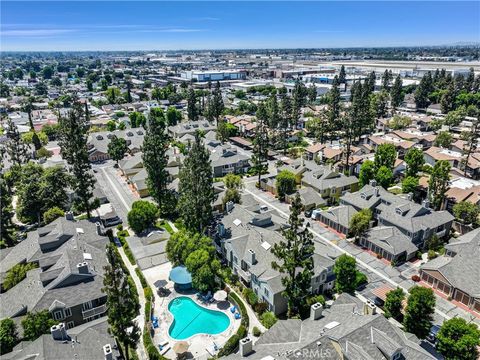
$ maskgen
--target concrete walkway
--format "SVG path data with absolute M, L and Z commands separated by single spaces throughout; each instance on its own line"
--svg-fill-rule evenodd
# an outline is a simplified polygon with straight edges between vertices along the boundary
M 261 323 L 257 317 L 256 314 L 250 306 L 237 291 L 234 290 L 231 286 L 227 284 L 228 289 L 232 292 L 235 293 L 242 302 L 246 308 L 249 319 L 249 326 L 248 333 L 253 336 L 253 327 L 257 327 L 262 333 L 266 331 L 266 329 Z M 255 339 L 255 337 L 252 338 Z
M 141 284 L 140 280 L 135 271 L 137 265 L 133 266 L 128 259 L 122 247 L 119 247 L 118 249 L 123 261 L 127 268 L 135 284 L 138 293 L 140 306 L 139 315 L 134 319 L 139 327 L 140 329 L 140 338 L 137 344 L 137 348 L 136 350 L 139 360 L 148 360 L 145 348 L 143 342 L 143 335 L 145 323 L 145 308 L 146 300 L 144 294 L 143 288 Z

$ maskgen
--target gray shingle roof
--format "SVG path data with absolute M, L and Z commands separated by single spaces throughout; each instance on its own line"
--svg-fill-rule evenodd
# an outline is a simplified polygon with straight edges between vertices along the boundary
M 422 266 L 423 269 L 430 270 L 437 270 L 455 287 L 475 297 L 480 298 L 480 228 L 472 231 L 458 238 L 458 241 L 453 242 L 444 246 L 447 250 L 455 253 L 454 257 L 444 256 L 435 259 Z
M 29 234 L 28 240 L 37 245 L 35 254 L 30 257 L 29 261 L 38 261 L 41 268 L 33 269 L 27 273 L 27 278 L 6 292 L 0 294 L 0 318 L 13 317 L 23 310 L 36 311 L 49 308 L 53 302 L 60 301 L 70 307 L 105 296 L 102 290 L 103 284 L 103 269 L 107 262 L 105 255 L 105 249 L 108 239 L 97 234 L 95 225 L 87 220 L 77 221 L 69 221 L 62 217 L 47 226 Z M 80 274 L 76 264 L 88 262 L 88 274 Z M 55 242 L 59 234 L 74 234 L 62 242 Z M 47 244 L 46 238 L 55 243 L 55 247 L 50 246 L 45 251 L 39 246 Z M 12 265 L 14 257 L 7 262 Z
M 330 308 L 324 310 L 322 316 L 317 320 L 306 319 L 302 321 L 296 319 L 280 320 L 260 337 L 254 345 L 254 352 L 246 358 L 259 359 L 269 355 L 277 359 L 311 359 L 313 354 L 323 354 L 312 358 L 332 359 L 339 360 L 348 356 L 349 359 L 362 360 L 370 359 L 379 360 L 385 359 L 387 353 L 401 352 L 405 359 L 410 360 L 435 359 L 419 346 L 417 339 L 403 332 L 390 322 L 381 314 L 371 315 L 363 314 L 362 308 L 363 304 L 358 299 L 343 293 Z M 226 359 L 240 359 L 240 354 L 233 354 Z
M 399 230 L 395 227 L 378 226 L 374 228 L 369 229 L 365 235 L 366 239 L 376 245 L 385 250 L 389 253 L 394 255 L 400 255 L 401 253 L 406 252 L 406 254 L 410 254 L 418 250 L 417 246 L 413 244 L 410 238 L 405 235 Z
M 103 350 L 104 345 L 109 344 L 112 346 L 113 358 L 115 359 L 120 355 L 118 350 L 114 347 L 115 339 L 107 332 L 108 326 L 106 317 L 77 327 L 66 331 L 72 340 L 66 341 L 60 341 L 54 340 L 50 334 L 43 335 L 32 342 L 23 342 L 16 346 L 8 359 L 17 360 L 27 359 L 44 360 L 62 360 L 67 359 L 90 360 L 104 360 L 105 356 Z

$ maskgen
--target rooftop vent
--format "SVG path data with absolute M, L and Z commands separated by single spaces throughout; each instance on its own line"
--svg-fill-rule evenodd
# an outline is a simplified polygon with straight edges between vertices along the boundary
M 89 272 L 88 263 L 84 261 L 85 262 L 79 263 L 77 265 L 77 269 L 80 275 L 81 274 L 89 274 Z
M 112 348 L 110 344 L 107 344 L 103 346 L 103 351 L 105 359 L 106 360 L 113 360 L 113 355 Z
M 59 324 L 52 326 L 50 329 L 51 334 L 54 340 L 64 341 L 69 339 L 68 338 L 68 337 L 64 322 Z

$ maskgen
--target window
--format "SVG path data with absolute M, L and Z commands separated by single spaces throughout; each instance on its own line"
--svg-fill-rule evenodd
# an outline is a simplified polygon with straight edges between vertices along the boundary
M 91 301 L 87 301 L 89 302 L 83 303 L 82 308 L 85 311 L 91 309 L 93 306 Z
M 58 310 L 53 313 L 53 316 L 55 320 L 62 320 L 63 318 L 63 314 L 62 310 Z
M 74 321 L 70 321 L 68 322 L 67 322 L 66 326 L 67 330 L 74 327 L 75 326 Z
M 65 317 L 69 317 L 72 316 L 71 308 L 66 308 L 64 311 Z
M 269 296 L 269 292 L 265 287 L 264 292 L 266 296 Z

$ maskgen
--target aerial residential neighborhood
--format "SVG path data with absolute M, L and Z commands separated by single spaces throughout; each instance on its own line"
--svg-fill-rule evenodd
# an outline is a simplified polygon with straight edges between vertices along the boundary
M 82 2 L 2 2 L 0 43 L 0 360 L 101 360 L 224 359 L 283 360 L 306 359 L 357 360 L 474 360 L 480 358 L 480 11 L 479 2 L 410 2 L 408 11 L 402 2 Z M 306 21 L 305 14 L 323 16 L 320 23 Z M 419 26 L 404 28 L 407 15 Z M 447 32 L 444 25 L 451 20 L 457 25 Z

